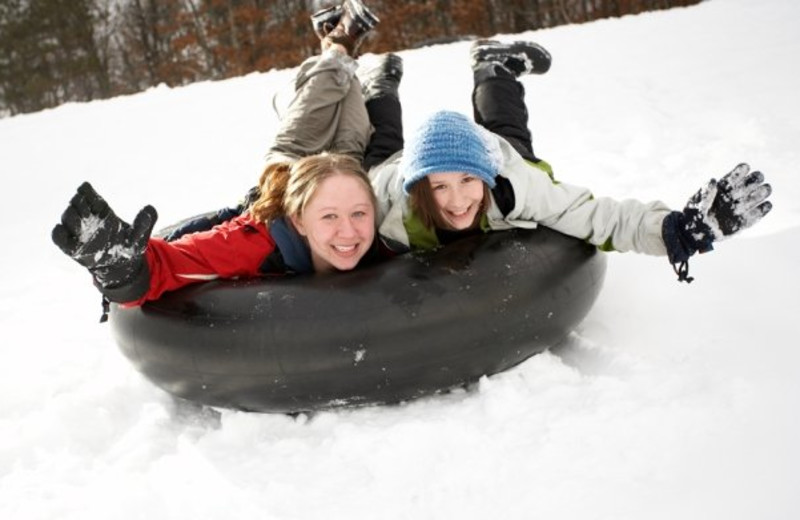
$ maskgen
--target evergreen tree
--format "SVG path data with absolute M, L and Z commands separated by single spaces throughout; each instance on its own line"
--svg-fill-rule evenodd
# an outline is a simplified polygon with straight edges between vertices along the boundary
M 94 6 L 92 0 L 5 0 L 0 9 L 0 90 L 3 109 L 12 114 L 52 107 L 67 101 L 83 101 L 105 97 L 110 94 L 110 84 L 107 68 L 95 40 L 95 19 Z

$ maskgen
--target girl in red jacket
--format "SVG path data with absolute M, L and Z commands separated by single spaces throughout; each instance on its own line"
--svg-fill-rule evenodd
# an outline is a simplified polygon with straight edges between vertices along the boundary
M 256 201 L 241 208 L 247 212 L 231 220 L 205 222 L 206 231 L 190 234 L 172 242 L 150 236 L 157 217 L 155 209 L 149 205 L 140 211 L 132 225 L 120 220 L 89 183 L 81 184 L 51 236 L 56 245 L 91 272 L 96 285 L 108 300 L 133 305 L 157 298 L 163 293 L 193 283 L 220 278 L 250 277 L 268 274 L 304 273 L 354 269 L 370 251 L 375 254 L 376 200 L 361 162 L 371 131 L 359 81 L 355 77 L 357 48 L 378 21 L 369 11 L 348 0 L 343 6 L 318 13 L 311 19 L 321 41 L 322 54 L 306 60 L 298 71 L 292 103 L 267 156 Z
M 261 195 L 248 212 L 210 230 L 187 235 L 173 242 L 150 236 L 157 217 L 156 209 L 148 205 L 140 211 L 131 225 L 121 220 L 88 182 L 80 186 L 52 233 L 53 242 L 64 252 L 90 271 L 99 290 L 110 301 L 135 305 L 157 298 L 166 291 L 177 289 L 189 284 L 220 278 L 248 277 L 273 274 L 343 271 L 354 269 L 374 248 L 376 217 L 376 201 L 368 179 L 359 162 L 348 156 L 324 153 L 298 160 L 290 166 L 267 169 L 260 182 Z

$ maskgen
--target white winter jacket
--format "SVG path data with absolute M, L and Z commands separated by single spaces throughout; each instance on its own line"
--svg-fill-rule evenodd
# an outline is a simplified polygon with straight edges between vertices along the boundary
M 503 162 L 499 175 L 509 180 L 514 192 L 514 208 L 504 217 L 493 195 L 487 215 L 489 228 L 493 230 L 504 230 L 512 228 L 533 228 L 542 225 L 568 235 L 583 239 L 606 250 L 633 251 L 653 255 L 667 255 L 661 231 L 663 218 L 672 210 L 660 202 L 643 203 L 633 200 L 618 201 L 608 198 L 594 198 L 590 191 L 584 188 L 555 181 L 545 172 L 523 159 L 505 139 L 492 134 L 502 152 Z M 370 171 L 370 177 L 379 202 L 378 213 L 379 233 L 414 250 L 421 246 L 410 236 L 405 224 L 411 212 L 407 197 L 402 188 L 403 180 L 398 166 L 403 152 L 399 152 Z

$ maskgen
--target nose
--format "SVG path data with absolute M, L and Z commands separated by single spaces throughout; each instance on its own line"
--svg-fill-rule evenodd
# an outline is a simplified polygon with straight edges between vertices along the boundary
M 355 223 L 349 218 L 340 219 L 340 223 L 337 230 L 337 234 L 341 237 L 352 237 L 357 235 Z
M 458 185 L 454 189 L 450 190 L 450 196 L 449 205 L 455 208 L 460 208 L 466 205 L 466 198 L 462 190 Z

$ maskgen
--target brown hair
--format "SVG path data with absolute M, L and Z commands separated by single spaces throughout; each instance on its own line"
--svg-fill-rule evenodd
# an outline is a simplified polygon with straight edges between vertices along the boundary
M 273 163 L 267 166 L 261 176 L 259 183 L 261 194 L 249 210 L 258 221 L 269 222 L 288 215 L 300 216 L 322 182 L 336 174 L 349 175 L 361 181 L 367 190 L 374 208 L 377 208 L 377 201 L 369 180 L 359 161 L 351 157 L 339 154 L 322 153 L 300 159 L 293 163 Z
M 426 228 L 450 229 L 450 225 L 445 220 L 442 216 L 441 211 L 435 200 L 429 179 L 426 177 L 412 185 L 409 191 L 409 203 L 412 211 Z M 483 197 L 479 211 L 474 222 L 470 227 L 473 228 L 477 226 L 489 207 L 490 203 L 490 189 L 486 183 L 482 181 L 483 187 Z

